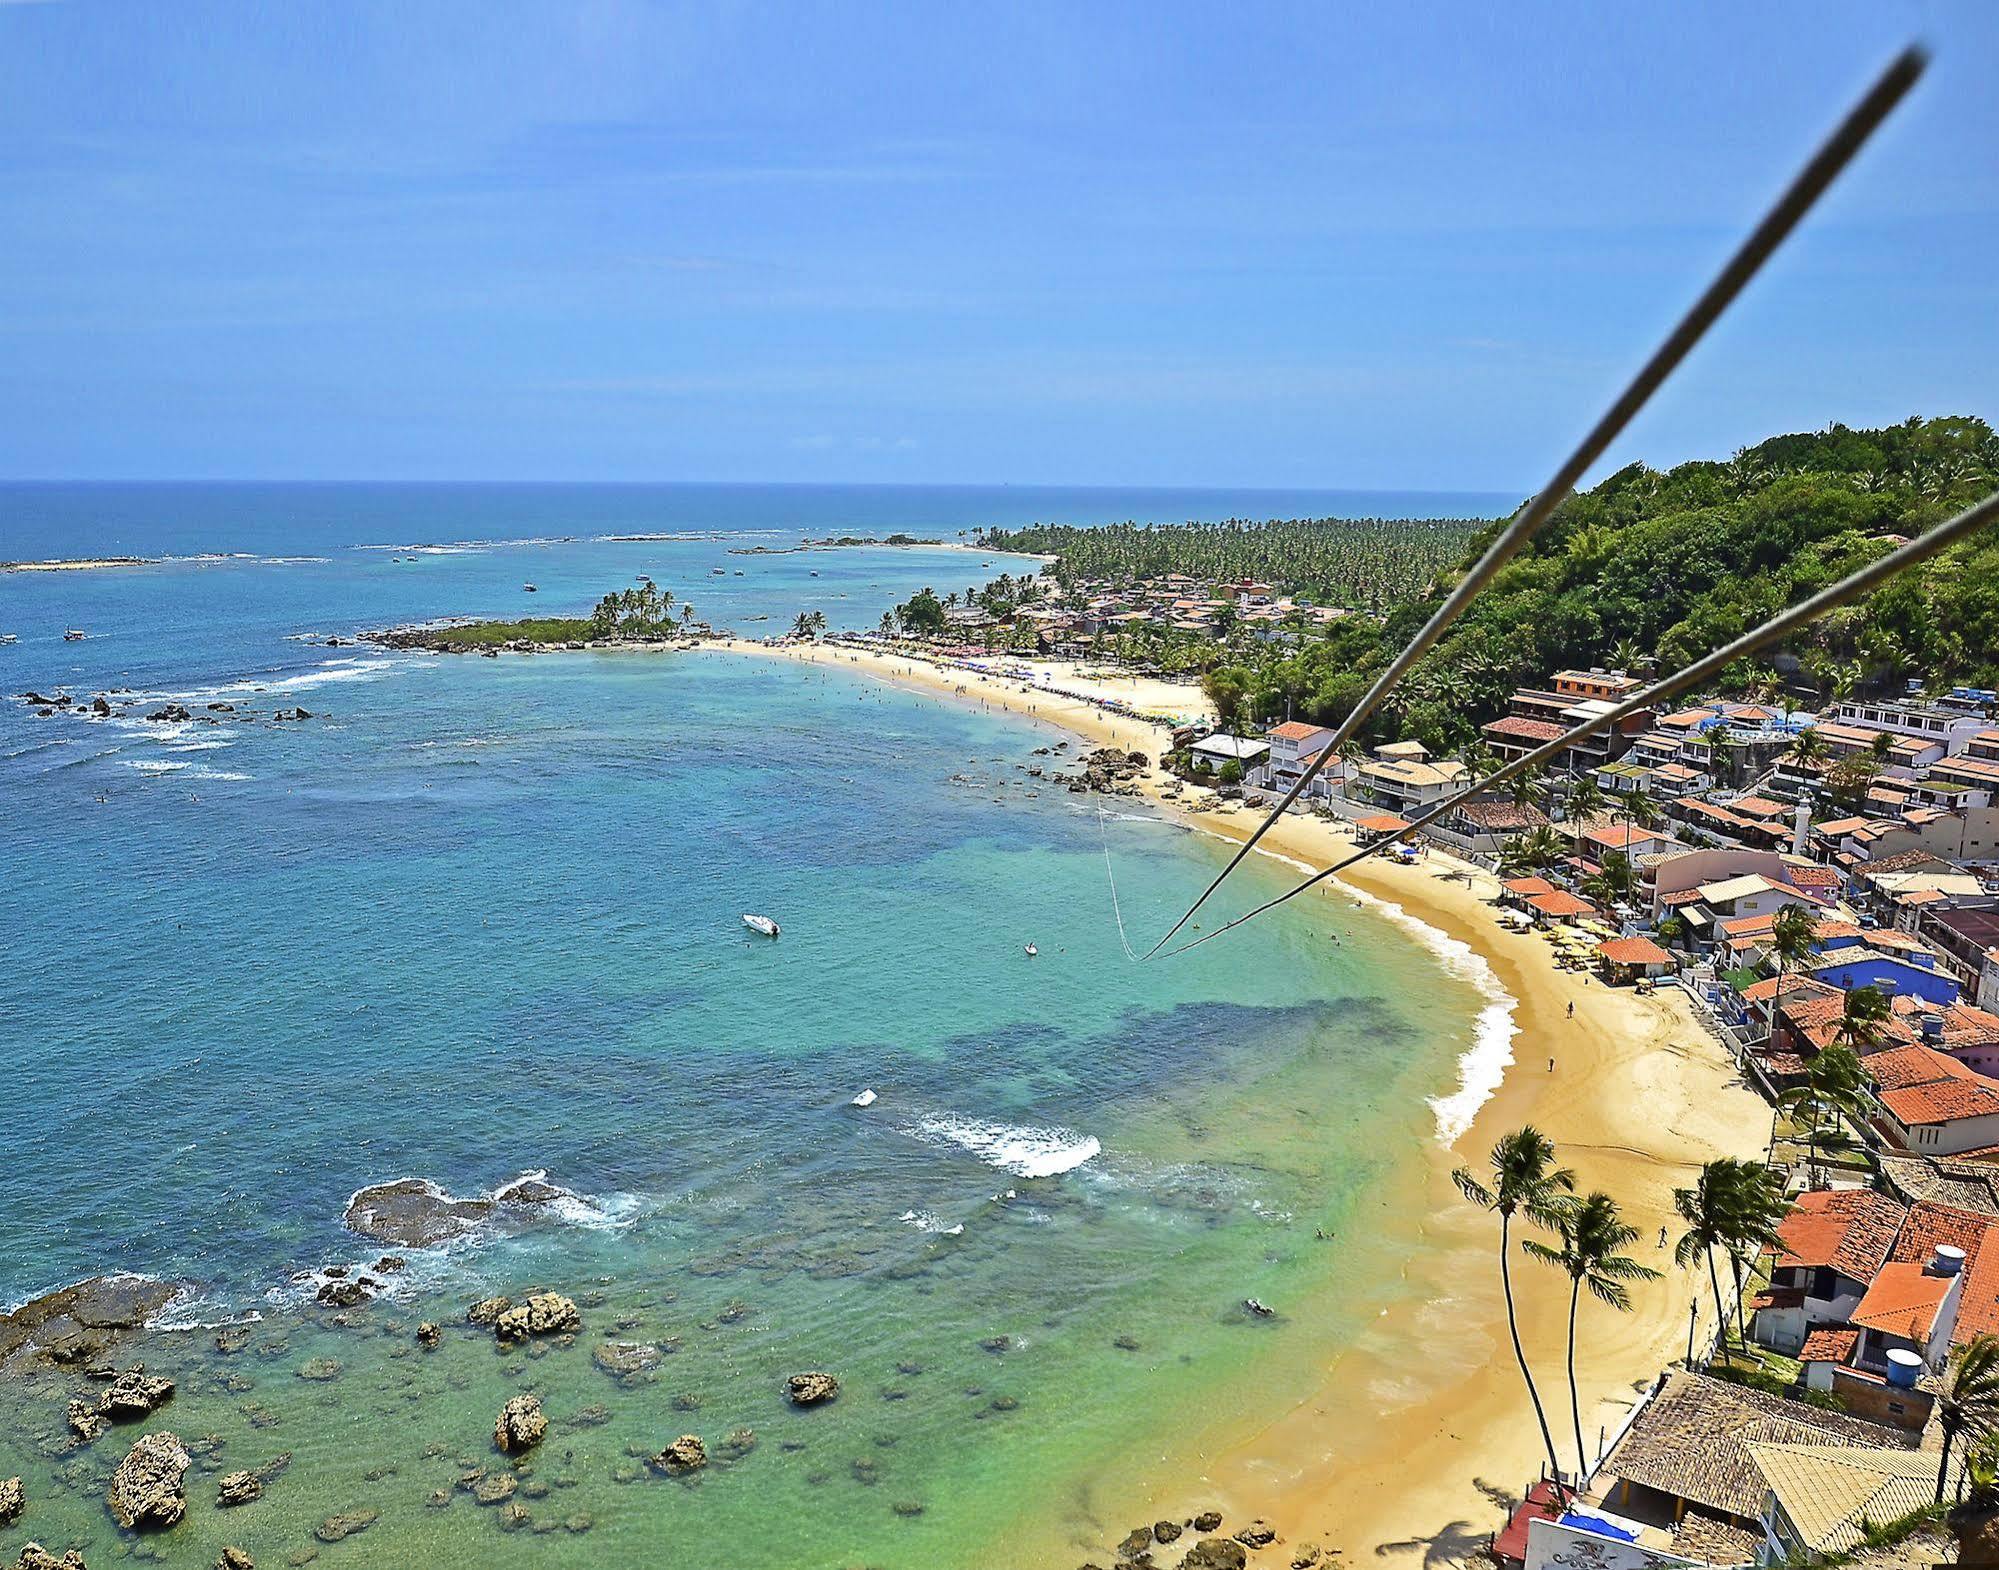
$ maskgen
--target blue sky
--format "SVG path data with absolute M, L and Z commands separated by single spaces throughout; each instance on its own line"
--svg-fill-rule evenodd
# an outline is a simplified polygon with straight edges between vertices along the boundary
M 1619 448 L 1619 458 L 1718 455 L 1775 431 L 1994 409 L 1999 365 L 1999 7 L 1902 5 L 1078 4 L 972 6 L 397 0 L 257 6 L 188 0 L 0 0 L 0 476 L 969 481 L 1531 489 L 1585 427 L 1847 102 L 1901 42 L 1923 36 L 1938 56 L 1919 92 Z

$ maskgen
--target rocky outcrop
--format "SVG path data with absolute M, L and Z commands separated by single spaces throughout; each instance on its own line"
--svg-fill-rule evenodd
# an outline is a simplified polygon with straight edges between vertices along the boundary
M 165 1528 L 182 1520 L 186 1506 L 182 1482 L 192 1459 L 175 1434 L 163 1430 L 140 1437 L 113 1473 L 106 1499 L 114 1519 L 126 1529 Z
M 143 1364 L 137 1364 L 118 1375 L 103 1392 L 98 1403 L 98 1414 L 114 1421 L 129 1421 L 148 1415 L 171 1398 L 176 1387 L 173 1379 L 147 1375 Z
M 247 1551 L 235 1546 L 224 1546 L 214 1570 L 255 1570 L 255 1561 Z
M 22 1548 L 13 1570 L 88 1570 L 85 1561 L 79 1552 L 72 1549 L 57 1557 L 37 1542 L 29 1542 Z
M 651 1466 L 670 1476 L 683 1476 L 706 1466 L 707 1458 L 704 1442 L 697 1436 L 683 1435 L 673 1441 L 651 1459 Z
M 340 1377 L 343 1365 L 336 1359 L 326 1357 L 312 1358 L 299 1366 L 295 1371 L 297 1377 L 310 1382 L 328 1382 Z
M 495 1296 L 476 1301 L 468 1307 L 466 1317 L 468 1322 L 477 1326 L 492 1326 L 505 1311 L 512 1307 L 512 1300 L 505 1296 Z
M 794 1406 L 807 1407 L 828 1402 L 837 1396 L 840 1388 L 838 1380 L 828 1373 L 813 1371 L 790 1375 L 787 1381 L 787 1395 Z
M 499 1340 L 517 1341 L 536 1336 L 574 1332 L 581 1327 L 580 1314 L 574 1301 L 557 1293 L 537 1293 L 501 1312 L 493 1322 L 494 1333 Z
M 434 1321 L 424 1321 L 419 1323 L 414 1336 L 419 1344 L 427 1348 L 435 1348 L 441 1342 L 441 1329 Z
M 372 1510 L 360 1510 L 333 1515 L 327 1518 L 314 1530 L 314 1536 L 323 1543 L 335 1543 L 365 1531 L 379 1520 L 379 1512 Z
M 1208 1533 L 1219 1531 L 1223 1523 L 1223 1517 L 1219 1511 L 1208 1510 L 1197 1514 L 1193 1519 L 1192 1525 L 1197 1532 Z
M 67 1425 L 78 1439 L 87 1444 L 95 1441 L 109 1428 L 109 1421 L 93 1407 L 82 1400 L 71 1399 L 67 1407 Z
M 1169 1519 L 1163 1519 L 1154 1523 L 1152 1530 L 1155 1540 L 1162 1545 L 1174 1543 L 1182 1534 L 1184 1529 L 1180 1523 Z
M 592 1361 L 600 1371 L 622 1382 L 635 1382 L 658 1368 L 663 1358 L 663 1348 L 653 1343 L 616 1342 L 599 1345 L 592 1353 Z
M 354 1233 L 400 1248 L 429 1248 L 481 1229 L 512 1233 L 526 1230 L 546 1220 L 551 1203 L 571 1196 L 564 1190 L 532 1176 L 512 1182 L 490 1196 L 459 1198 L 426 1179 L 408 1178 L 362 1188 L 352 1196 L 342 1219 Z
M 540 1401 L 531 1394 L 522 1394 L 509 1399 L 504 1405 L 495 1424 L 494 1441 L 497 1448 L 504 1453 L 514 1453 L 525 1450 L 539 1443 L 546 1432 L 547 1424 Z
M 175 1284 L 132 1275 L 112 1275 L 92 1278 L 31 1300 L 0 1318 L 0 1368 L 44 1362 L 62 1365 L 83 1365 L 97 1362 L 175 1297 L 180 1289 Z
M 1259 1549 L 1267 1546 L 1275 1540 L 1276 1534 L 1267 1522 L 1259 1518 L 1234 1534 L 1234 1540 L 1242 1544 L 1246 1547 Z
M 251 1503 L 260 1497 L 263 1491 L 263 1483 L 257 1473 L 247 1470 L 240 1470 L 223 1475 L 219 1480 L 217 1504 L 221 1507 L 235 1507 Z
M 1241 1543 L 1226 1538 L 1210 1537 L 1197 1542 L 1181 1561 L 1181 1570 L 1243 1570 L 1247 1563 L 1247 1552 Z
M 20 1516 L 26 1505 L 26 1498 L 22 1479 L 17 1475 L 0 1481 L 0 1526 L 10 1525 Z

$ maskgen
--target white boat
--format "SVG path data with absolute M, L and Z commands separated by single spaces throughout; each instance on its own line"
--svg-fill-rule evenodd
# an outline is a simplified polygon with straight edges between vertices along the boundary
M 18 635 L 11 633 L 0 633 L 0 646 L 15 645 L 18 641 Z
M 531 582 L 527 582 L 523 584 L 523 592 L 537 592 L 537 586 Z
M 850 1105 L 859 1108 L 864 1108 L 872 1105 L 877 1100 L 877 1093 L 871 1088 L 866 1088 L 851 1099 Z
M 1038 954 L 1038 947 L 1030 941 L 1025 947 L 1024 951 L 1027 957 L 1036 957 Z
M 742 917 L 744 924 L 756 932 L 774 939 L 780 935 L 780 926 L 774 919 L 763 915 L 745 913 Z
M 88 635 L 84 630 L 72 628 L 66 629 L 63 635 L 66 641 L 84 641 Z

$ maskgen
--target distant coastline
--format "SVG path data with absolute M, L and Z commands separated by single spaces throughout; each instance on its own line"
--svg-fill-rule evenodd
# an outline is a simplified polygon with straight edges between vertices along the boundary
M 96 570 L 157 564 L 158 558 L 131 556 L 106 556 L 100 557 L 0 562 L 0 572 L 50 572 Z

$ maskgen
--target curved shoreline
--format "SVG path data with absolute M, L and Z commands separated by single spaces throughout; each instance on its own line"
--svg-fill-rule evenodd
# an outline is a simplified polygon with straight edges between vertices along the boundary
M 1615 1191 L 1643 1239 L 1673 1222 L 1671 1192 L 1709 1158 L 1760 1153 L 1768 1114 L 1675 988 L 1642 998 L 1554 968 L 1544 942 L 1501 926 L 1489 901 L 1498 879 L 1435 849 L 1416 867 L 1369 861 L 1340 875 L 1347 893 L 1383 903 L 1476 957 L 1513 1005 L 1504 1063 L 1490 1039 L 1461 1057 L 1459 1094 L 1482 1096 L 1456 1136 L 1427 1143 L 1422 1221 L 1407 1250 L 1426 1302 L 1411 1324 L 1363 1325 L 1289 1411 L 1242 1418 L 1220 1448 L 1180 1455 L 1163 1445 L 1159 1472 L 1131 1490 L 1131 1520 L 1172 1513 L 1197 1500 L 1212 1500 L 1232 1517 L 1266 1515 L 1296 1542 L 1316 1537 L 1354 1554 L 1496 1529 L 1500 1516 L 1484 1486 L 1515 1494 L 1539 1468 L 1539 1446 L 1509 1354 L 1490 1229 L 1450 1183 L 1452 1166 L 1478 1162 L 1497 1135 L 1530 1119 L 1549 1133 L 1583 1182 Z M 1022 683 L 898 654 L 825 645 L 777 645 L 722 639 L 704 650 L 845 667 L 902 687 L 965 701 L 988 701 L 1096 744 L 1163 752 L 1170 739 L 1161 725 Z M 1576 1357 L 1586 1433 L 1613 1422 L 1686 1341 L 1686 1296 L 1664 1257 L 1661 1281 L 1636 1293 L 1633 1313 L 1598 1317 Z M 1538 1369 L 1558 1382 L 1566 1342 L 1565 1295 L 1530 1275 L 1520 1297 L 1520 1336 Z M 1317 869 L 1352 848 L 1344 825 L 1286 817 L 1258 848 Z M 1240 843 L 1260 814 L 1213 814 L 1163 800 L 1154 782 L 1143 794 L 1169 820 Z M 1163 712 L 1174 700 L 1134 679 L 1099 680 L 1103 695 L 1140 712 Z M 1535 1073 L 1544 1045 L 1554 1069 Z

